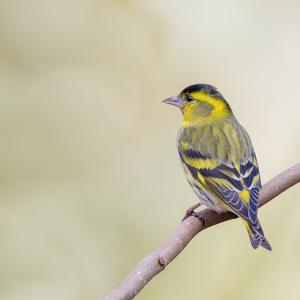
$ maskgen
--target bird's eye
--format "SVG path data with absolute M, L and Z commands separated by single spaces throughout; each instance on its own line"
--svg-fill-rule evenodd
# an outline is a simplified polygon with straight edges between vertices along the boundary
M 190 102 L 194 99 L 193 98 L 191 95 L 187 95 L 186 97 L 186 101 L 189 102 Z

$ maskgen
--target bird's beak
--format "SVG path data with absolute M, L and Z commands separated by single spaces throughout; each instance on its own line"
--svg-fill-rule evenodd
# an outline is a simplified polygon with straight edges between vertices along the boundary
M 173 96 L 171 97 L 166 99 L 161 102 L 168 104 L 173 105 L 180 108 L 180 110 L 183 106 L 183 103 L 180 97 L 178 96 Z

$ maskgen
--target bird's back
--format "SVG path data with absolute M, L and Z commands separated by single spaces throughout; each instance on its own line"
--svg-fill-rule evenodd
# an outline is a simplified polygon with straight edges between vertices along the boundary
M 177 142 L 179 152 L 189 149 L 200 151 L 204 157 L 213 159 L 221 163 L 230 163 L 239 164 L 247 161 L 253 152 L 253 148 L 249 136 L 245 130 L 238 122 L 234 116 L 230 116 L 230 117 L 207 122 L 201 122 L 188 126 L 183 127 L 179 130 Z

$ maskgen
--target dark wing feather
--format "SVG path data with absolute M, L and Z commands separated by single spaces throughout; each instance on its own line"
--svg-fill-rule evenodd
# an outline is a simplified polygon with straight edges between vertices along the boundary
M 204 180 L 202 184 L 203 188 L 207 190 L 221 200 L 227 208 L 239 216 L 250 221 L 250 223 L 255 224 L 257 220 L 258 198 L 261 185 L 259 174 L 259 170 L 257 165 L 257 161 L 254 153 L 251 154 L 248 159 L 236 166 L 232 163 L 226 162 L 227 163 L 218 162 L 217 165 L 212 168 L 209 162 L 212 159 L 207 155 L 202 154 L 199 150 L 190 150 L 179 151 L 180 157 L 183 162 L 188 168 L 195 180 L 199 180 L 199 173 Z M 249 190 L 249 197 L 248 201 L 243 200 L 240 193 L 245 189 Z M 200 160 L 204 168 L 196 168 L 195 163 L 191 163 L 191 160 Z M 207 168 L 205 166 L 207 161 Z

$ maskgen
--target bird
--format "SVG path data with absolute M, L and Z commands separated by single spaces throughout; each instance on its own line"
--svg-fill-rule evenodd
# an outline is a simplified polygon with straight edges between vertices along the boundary
M 271 246 L 265 237 L 257 215 L 259 203 L 259 193 L 262 187 L 257 159 L 251 140 L 247 132 L 237 120 L 229 104 L 215 86 L 201 83 L 188 86 L 177 95 L 167 98 L 163 102 L 177 107 L 181 110 L 183 117 L 177 136 L 177 147 L 179 158 L 188 182 L 197 196 L 199 201 L 196 206 L 203 205 L 219 213 L 229 211 L 241 219 L 248 233 L 252 247 L 256 249 L 260 246 L 271 251 Z M 192 211 L 194 216 L 198 217 L 202 214 Z

